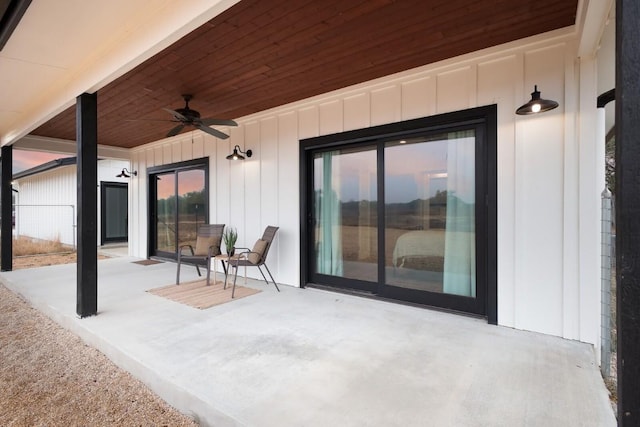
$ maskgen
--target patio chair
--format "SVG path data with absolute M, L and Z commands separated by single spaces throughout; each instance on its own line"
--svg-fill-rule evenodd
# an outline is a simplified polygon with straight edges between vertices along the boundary
M 236 248 L 236 250 L 241 249 L 242 251 L 235 254 L 229 262 L 230 267 L 236 268 L 235 269 L 234 279 L 232 293 L 232 298 L 234 297 L 238 268 L 243 266 L 245 267 L 257 267 L 268 286 L 269 283 L 260 266 L 264 266 L 278 292 L 280 291 L 271 273 L 266 264 L 267 255 L 276 233 L 279 227 L 271 226 L 267 226 L 261 239 L 258 239 L 252 249 L 246 248 Z
M 195 265 L 199 276 L 203 276 L 200 271 L 200 266 L 206 267 L 207 271 L 206 285 L 210 285 L 210 279 L 211 263 L 215 256 L 221 254 L 220 249 L 223 231 L 225 226 L 224 224 L 207 224 L 198 226 L 195 249 L 191 244 L 181 245 L 178 250 L 176 284 L 180 285 L 180 270 L 182 264 Z M 227 270 L 223 261 L 223 267 L 226 278 Z M 188 254 L 184 253 L 188 248 Z

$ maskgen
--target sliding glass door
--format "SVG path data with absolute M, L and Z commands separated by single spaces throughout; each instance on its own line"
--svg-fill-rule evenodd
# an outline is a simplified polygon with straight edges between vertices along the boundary
M 197 229 L 199 225 L 208 223 L 208 164 L 205 160 L 186 162 L 149 169 L 150 189 L 150 209 L 151 213 L 150 234 L 150 255 L 172 258 L 176 258 L 179 247 L 186 244 L 195 245 Z
M 490 257 L 495 237 L 489 238 L 488 232 L 495 220 L 489 209 L 489 179 L 487 171 L 488 140 L 485 122 L 480 121 L 433 130 L 423 129 L 392 137 L 353 138 L 355 142 L 348 141 L 354 133 L 347 133 L 344 143 L 339 143 L 339 134 L 326 144 L 326 136 L 302 142 L 306 154 L 304 183 L 307 195 L 304 205 L 309 219 L 305 242 L 309 250 L 303 270 L 304 283 L 332 286 L 366 292 L 384 297 L 437 306 L 484 315 L 493 304 L 488 303 L 488 262 L 496 262 Z

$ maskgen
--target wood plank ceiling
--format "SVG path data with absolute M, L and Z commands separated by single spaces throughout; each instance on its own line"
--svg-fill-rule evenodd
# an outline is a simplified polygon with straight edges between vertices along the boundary
M 194 94 L 190 107 L 205 117 L 232 119 L 397 72 L 574 24 L 578 0 L 294 0 L 243 0 L 234 6 L 155 56 L 98 91 L 99 144 L 129 148 L 162 139 L 174 124 L 168 121 L 172 117 L 161 108 L 176 109 L 185 106 L 180 94 Z M 75 140 L 75 108 L 71 107 L 36 129 L 32 134 L 65 139 Z

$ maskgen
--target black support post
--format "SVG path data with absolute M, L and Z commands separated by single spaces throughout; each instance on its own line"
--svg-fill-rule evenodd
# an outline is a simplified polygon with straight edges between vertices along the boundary
M 0 271 L 12 271 L 12 187 L 11 183 L 12 179 L 12 145 L 2 146 L 0 153 L 0 210 Z
M 77 230 L 78 236 L 77 259 L 77 299 L 76 312 L 81 318 L 97 314 L 97 94 L 89 94 L 85 93 L 77 97 L 76 110 L 77 166 Z
M 638 72 L 640 66 L 640 4 L 637 0 L 616 0 L 616 125 L 616 240 L 617 324 L 618 426 L 640 426 L 640 118 L 640 81 Z

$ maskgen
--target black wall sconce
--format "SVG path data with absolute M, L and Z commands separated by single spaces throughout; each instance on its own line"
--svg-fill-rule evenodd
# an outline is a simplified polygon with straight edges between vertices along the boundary
M 226 159 L 231 160 L 243 160 L 246 158 L 241 154 L 246 154 L 246 157 L 250 158 L 252 155 L 252 150 L 250 150 L 250 149 L 245 152 L 240 149 L 239 145 L 235 145 L 234 150 L 233 148 L 233 153 L 227 156 Z
M 525 104 L 519 107 L 516 111 L 516 115 L 525 115 L 534 114 L 551 110 L 557 108 L 559 104 L 553 100 L 549 100 L 541 99 L 540 93 L 537 89 L 537 84 L 534 87 L 534 92 L 531 93 L 531 100 Z
M 130 172 L 127 168 L 123 168 L 120 174 L 116 175 L 116 177 L 121 178 L 129 178 L 132 176 L 130 175 L 137 176 L 137 171 Z

